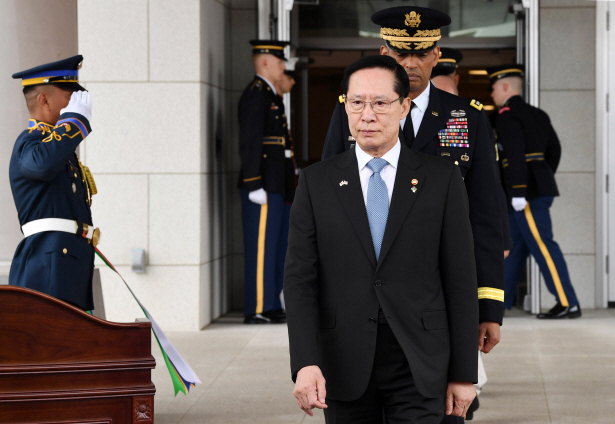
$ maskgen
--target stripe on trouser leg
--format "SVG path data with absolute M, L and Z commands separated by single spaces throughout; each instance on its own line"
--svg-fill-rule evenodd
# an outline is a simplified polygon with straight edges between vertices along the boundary
M 562 306 L 566 307 L 570 306 L 565 295 L 557 269 L 546 246 L 542 240 L 530 209 L 529 201 L 524 210 L 525 215 L 529 228 L 539 247 L 547 264 Z
M 268 209 L 268 205 L 264 203 L 261 207 L 259 227 L 257 259 L 256 286 L 256 314 L 261 314 L 263 311 L 264 287 L 264 272 L 265 252 L 266 230 Z

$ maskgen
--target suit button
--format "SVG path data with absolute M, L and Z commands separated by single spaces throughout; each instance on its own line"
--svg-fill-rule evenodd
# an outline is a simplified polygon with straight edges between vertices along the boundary
M 382 281 L 380 280 L 376 280 L 374 284 L 376 287 L 380 287 L 382 285 Z
M 267 155 L 265 154 L 263 154 L 263 158 L 267 158 Z
M 64 248 L 63 251 L 64 254 L 68 254 L 66 253 L 68 252 L 66 248 Z
M 372 323 L 377 323 L 377 320 L 374 318 L 369 318 L 369 322 Z

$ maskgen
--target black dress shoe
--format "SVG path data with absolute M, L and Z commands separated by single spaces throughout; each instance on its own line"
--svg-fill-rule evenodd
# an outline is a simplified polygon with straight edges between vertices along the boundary
M 581 309 L 579 305 L 570 306 L 564 307 L 559 301 L 552 309 L 545 313 L 539 313 L 537 316 L 538 319 L 558 319 L 569 318 L 571 319 L 581 317 L 582 315 Z
M 478 396 L 476 396 L 472 402 L 466 413 L 465 421 L 469 421 L 473 419 L 473 414 L 478 408 L 479 410 L 479 403 Z
M 275 310 L 264 312 L 262 313 L 262 317 L 263 316 L 271 321 L 271 323 L 285 323 L 286 321 L 286 312 L 282 309 L 277 309 L 279 310 Z
M 270 319 L 261 314 L 254 314 L 256 315 L 246 316 L 244 319 L 244 324 L 266 324 L 271 323 Z

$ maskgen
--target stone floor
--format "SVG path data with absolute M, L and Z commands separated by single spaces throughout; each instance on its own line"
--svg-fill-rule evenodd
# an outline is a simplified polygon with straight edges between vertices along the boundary
M 582 319 L 558 321 L 540 321 L 520 311 L 507 314 L 502 331 L 502 341 L 491 354 L 483 356 L 489 380 L 480 398 L 481 405 L 472 422 L 495 424 L 564 424 L 568 423 L 615 424 L 615 310 L 586 310 Z M 299 410 L 292 395 L 293 384 L 290 379 L 286 325 L 252 326 L 243 325 L 239 316 L 230 315 L 220 320 L 203 331 L 190 333 L 170 333 L 169 336 L 203 381 L 186 396 L 181 393 L 174 398 L 170 380 L 157 347 L 152 349 L 158 365 L 152 376 L 156 387 L 155 422 L 159 424 L 182 423 L 232 424 L 239 423 L 325 423 L 319 410 L 312 419 Z

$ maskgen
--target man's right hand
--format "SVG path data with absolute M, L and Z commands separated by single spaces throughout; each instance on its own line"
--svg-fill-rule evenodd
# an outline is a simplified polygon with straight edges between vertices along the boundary
M 312 417 L 314 412 L 310 411 L 315 407 L 321 409 L 327 408 L 325 401 L 326 397 L 325 380 L 319 367 L 314 365 L 301 368 L 297 374 L 295 387 L 293 393 L 300 408 L 307 414 Z
M 85 117 L 89 122 L 91 119 L 91 108 L 92 110 L 90 94 L 86 91 L 77 91 L 72 93 L 70 100 L 67 106 L 60 111 L 60 114 L 66 113 L 70 112 L 79 114 Z
M 257 190 L 251 191 L 248 194 L 249 200 L 253 202 L 254 203 L 261 205 L 267 204 L 267 192 L 262 188 Z

